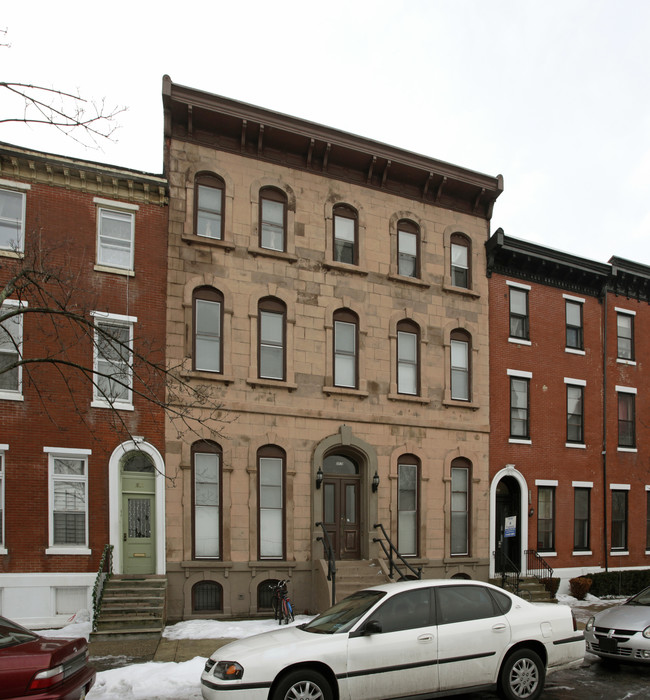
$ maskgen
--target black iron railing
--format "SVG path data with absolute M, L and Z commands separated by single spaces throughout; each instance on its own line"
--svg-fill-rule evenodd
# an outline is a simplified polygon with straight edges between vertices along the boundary
M 321 527 L 323 535 L 316 538 L 319 541 L 323 543 L 325 559 L 327 559 L 328 565 L 328 572 L 327 579 L 332 582 L 331 591 L 331 602 L 333 606 L 336 601 L 336 569 L 334 553 L 329 536 L 323 522 L 316 523 L 316 527 Z
M 394 570 L 398 574 L 399 580 L 404 580 L 408 578 L 412 578 L 421 579 L 422 567 L 415 569 L 398 551 L 389 538 L 382 524 L 380 523 L 374 525 L 374 529 L 380 529 L 384 539 L 379 537 L 373 538 L 373 542 L 379 543 L 389 563 L 389 575 L 392 579 Z M 400 564 L 407 570 L 411 572 L 411 577 L 406 573 L 401 571 L 396 561 L 399 560 Z
M 98 621 L 101 611 L 104 587 L 105 582 L 110 578 L 113 572 L 113 545 L 107 544 L 104 548 L 100 562 L 98 573 L 95 582 L 92 595 L 93 609 L 92 630 L 96 631 Z
M 520 590 L 520 585 L 521 573 L 519 567 L 504 553 L 502 549 L 498 549 L 493 555 L 495 559 L 495 573 L 499 574 L 501 578 L 501 587 L 514 593 L 519 596 Z
M 525 550 L 526 562 L 526 575 L 534 577 L 541 581 L 552 578 L 554 571 L 552 567 L 544 560 L 536 550 Z

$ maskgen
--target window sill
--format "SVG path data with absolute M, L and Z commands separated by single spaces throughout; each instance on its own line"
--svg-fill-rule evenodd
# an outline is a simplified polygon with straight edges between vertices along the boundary
M 4 249 L 0 249 L 0 257 L 4 257 L 18 259 L 24 259 L 24 251 L 17 251 Z
M 480 408 L 479 404 L 469 401 L 458 400 L 448 399 L 443 399 L 442 405 L 449 407 L 463 408 L 471 410 L 477 410 Z
M 566 448 L 585 449 L 586 449 L 586 444 L 578 443 L 568 443 L 568 442 L 564 444 Z
M 207 381 L 212 381 L 221 382 L 227 384 L 234 382 L 234 379 L 217 372 L 204 371 L 200 370 L 181 371 L 181 376 L 186 379 L 199 379 Z
M 211 238 L 204 236 L 200 236 L 192 234 L 182 234 L 181 238 L 185 243 L 203 245 L 224 249 L 227 253 L 235 249 L 235 244 L 219 239 Z
M 0 391 L 0 400 L 19 401 L 24 401 L 24 396 L 21 394 L 10 392 L 4 392 Z
M 232 561 L 226 562 L 220 559 L 212 558 L 202 558 L 188 561 L 180 561 L 180 567 L 188 569 L 196 568 L 205 569 L 213 569 L 215 568 L 229 570 L 233 565 Z
M 431 288 L 431 285 L 419 278 L 400 275 L 392 273 L 388 275 L 388 279 L 392 281 L 399 282 L 416 286 L 426 289 Z
M 616 361 L 617 363 L 632 366 L 636 366 L 636 361 L 624 359 L 622 358 L 617 358 Z
M 98 399 L 91 401 L 91 407 L 96 408 L 104 408 L 108 409 L 130 411 L 134 411 L 134 406 L 131 404 L 117 403 L 111 403 Z
M 528 439 L 523 439 L 509 438 L 508 442 L 511 444 L 531 445 L 532 444 L 532 440 Z
M 565 351 L 566 353 L 578 355 L 585 356 L 586 354 L 585 350 L 582 349 L 565 347 Z
M 619 550 L 615 551 L 610 551 L 610 556 L 629 556 L 629 551 L 625 550 Z
M 619 447 L 621 446 L 617 447 L 617 452 L 628 453 L 636 453 L 638 452 L 637 448 L 635 448 Z
M 2 547 L 0 547 L 0 555 L 4 555 L 8 554 L 8 550 L 6 548 Z
M 532 346 L 532 342 L 529 340 L 518 338 L 509 337 L 507 342 L 511 343 L 526 346 Z
M 449 292 L 471 297 L 477 299 L 481 297 L 480 293 L 472 289 L 461 287 L 454 286 L 443 282 L 442 290 Z
M 411 395 L 395 393 L 389 393 L 387 397 L 388 400 L 397 401 L 407 402 L 425 405 L 429 404 L 431 402 L 429 400 L 423 397 L 415 395 Z
M 361 269 L 356 265 L 344 263 L 333 261 L 328 261 L 323 263 L 323 268 L 331 270 L 336 270 L 364 276 L 368 276 L 368 271 Z
M 257 247 L 248 247 L 248 253 L 253 256 L 260 256 L 281 259 L 294 264 L 298 260 L 297 256 L 283 251 L 279 251 Z
M 443 558 L 443 564 L 456 564 L 460 563 L 467 564 L 479 564 L 481 560 L 475 557 L 466 554 L 450 555 Z
M 45 550 L 45 555 L 91 555 L 93 552 L 89 549 L 84 547 L 58 547 L 50 547 Z
M 558 556 L 556 551 L 546 551 L 538 550 L 539 555 L 543 558 L 552 557 L 556 557 Z
M 118 268 L 97 264 L 94 265 L 94 270 L 99 272 L 103 272 L 122 275 L 124 276 L 135 277 L 135 271 L 130 269 Z
M 573 551 L 571 556 L 590 556 L 592 555 L 592 551 Z
M 330 386 L 323 386 L 323 392 L 329 396 L 333 394 L 345 396 L 346 395 L 350 396 L 354 396 L 361 399 L 369 397 L 369 392 L 359 390 L 351 388 L 344 387 Z
M 247 384 L 254 387 L 261 387 L 285 389 L 291 392 L 297 390 L 297 384 L 288 382 L 283 380 L 276 380 L 260 378 L 247 378 Z

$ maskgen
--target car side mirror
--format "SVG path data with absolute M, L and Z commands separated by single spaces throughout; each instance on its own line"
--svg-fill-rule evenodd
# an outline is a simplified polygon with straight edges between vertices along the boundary
M 382 632 L 382 626 L 379 620 L 375 619 L 370 619 L 364 626 L 363 631 L 364 635 L 378 634 Z

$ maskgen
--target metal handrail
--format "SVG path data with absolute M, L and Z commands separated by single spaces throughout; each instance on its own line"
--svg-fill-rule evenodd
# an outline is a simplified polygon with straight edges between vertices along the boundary
M 406 580 L 406 575 L 401 572 L 395 561 L 395 557 L 419 580 L 422 576 L 422 566 L 416 570 L 398 551 L 388 536 L 382 524 L 378 523 L 373 526 L 380 529 L 386 542 L 380 538 L 373 538 L 373 542 L 379 543 L 389 563 L 389 577 L 393 578 L 393 570 L 395 570 L 399 576 L 399 580 Z M 388 542 L 388 548 L 385 546 Z
M 92 631 L 96 631 L 97 625 L 101 610 L 105 582 L 113 575 L 113 544 L 106 544 L 103 551 L 99 566 L 98 572 L 92 592 L 93 610 Z M 107 571 L 103 570 L 107 565 Z
M 536 550 L 529 549 L 531 550 L 525 550 L 526 560 L 526 575 L 535 577 L 540 581 L 546 578 L 552 578 L 554 571 L 553 569 Z
M 331 602 L 333 606 L 336 601 L 336 569 L 334 551 L 327 530 L 326 530 L 323 522 L 317 522 L 315 527 L 321 527 L 324 536 L 319 536 L 315 539 L 323 543 L 325 557 L 328 563 L 328 571 L 327 580 L 332 582 L 331 593 Z
M 497 552 L 492 552 L 495 559 L 495 572 L 501 574 L 501 587 L 510 590 L 518 596 L 520 593 L 520 585 L 521 573 L 519 568 L 501 549 Z

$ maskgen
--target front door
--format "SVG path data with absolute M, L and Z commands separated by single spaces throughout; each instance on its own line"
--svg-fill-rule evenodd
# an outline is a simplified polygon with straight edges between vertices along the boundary
M 122 546 L 123 570 L 124 574 L 143 575 L 152 574 L 156 572 L 155 549 L 155 472 L 147 455 L 137 452 L 132 452 L 123 459 L 121 472 L 122 494 Z
M 498 483 L 496 491 L 495 523 L 496 549 L 496 573 L 514 570 L 521 571 L 521 531 L 520 490 L 518 482 L 512 477 L 506 476 Z M 506 529 L 506 518 L 515 517 L 514 526 L 514 531 Z
M 360 559 L 359 489 L 359 477 L 340 476 L 325 476 L 323 483 L 323 504 L 324 524 L 330 538 L 336 559 Z

